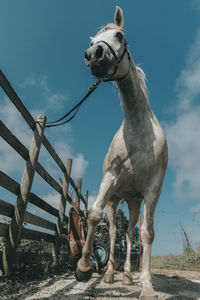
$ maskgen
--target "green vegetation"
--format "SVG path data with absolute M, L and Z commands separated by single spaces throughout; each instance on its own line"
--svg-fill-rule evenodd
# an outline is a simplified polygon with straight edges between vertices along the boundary
M 185 253 L 177 255 L 159 256 L 154 256 L 153 255 L 151 264 L 153 269 L 168 269 L 187 270 L 193 270 L 200 271 L 200 247 L 193 251 L 186 251 Z
M 10 276 L 12 280 L 31 280 L 37 278 L 41 278 L 45 276 L 49 276 L 55 274 L 60 274 L 72 268 L 71 263 L 71 259 L 69 259 L 69 248 L 68 244 L 62 245 L 59 258 L 59 268 L 56 268 L 53 261 L 52 252 L 52 244 L 46 242 L 42 240 L 40 241 L 34 241 L 22 240 L 18 248 L 17 255 L 16 264 L 12 275 Z M 2 251 L 3 253 L 5 239 L 1 237 L 0 242 L 0 277 L 5 275 L 3 273 L 2 258 Z
M 116 217 L 117 235 L 116 240 L 116 244 L 120 244 L 121 246 L 122 241 L 126 241 L 126 234 L 128 227 L 128 222 L 129 222 L 122 209 L 118 209 L 117 212 Z M 102 220 L 97 227 L 95 234 L 95 242 L 101 242 L 105 244 L 109 247 L 110 243 L 109 232 L 109 223 L 106 215 L 105 214 Z M 135 234 L 136 240 L 138 243 L 139 235 L 139 231 L 138 227 L 135 227 Z

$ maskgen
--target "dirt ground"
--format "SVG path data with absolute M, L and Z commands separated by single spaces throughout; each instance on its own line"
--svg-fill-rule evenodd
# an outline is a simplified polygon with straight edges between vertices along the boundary
M 83 283 L 77 282 L 72 272 L 42 280 L 37 280 L 24 284 L 15 283 L 14 285 L 10 282 L 4 283 L 0 282 L 0 299 L 3 300 L 11 299 L 26 300 L 44 299 L 55 300 L 62 300 L 66 299 L 75 300 L 91 300 L 95 299 L 100 300 L 113 299 L 111 300 L 139 299 L 141 291 L 141 284 L 139 281 L 139 273 L 133 273 L 134 285 L 128 287 L 122 285 L 122 272 L 117 272 L 115 276 L 115 280 L 113 284 L 107 284 L 103 282 L 103 276 L 96 273 L 94 273 L 92 279 L 87 283 Z M 153 270 L 153 285 L 159 300 L 163 299 L 174 300 L 200 300 L 200 272 L 189 271 L 163 270 Z

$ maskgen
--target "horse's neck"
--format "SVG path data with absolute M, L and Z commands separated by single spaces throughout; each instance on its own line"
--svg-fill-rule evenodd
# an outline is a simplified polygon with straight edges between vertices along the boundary
M 135 128 L 135 124 L 139 125 L 139 123 L 143 123 L 147 117 L 149 119 L 151 114 L 152 114 L 147 97 L 143 88 L 142 87 L 139 76 L 138 71 L 131 57 L 130 59 L 130 68 L 128 76 L 123 80 L 120 82 L 119 80 L 117 83 L 120 92 L 120 96 L 123 108 L 124 118 L 124 124 L 130 125 L 129 126 L 133 125 Z

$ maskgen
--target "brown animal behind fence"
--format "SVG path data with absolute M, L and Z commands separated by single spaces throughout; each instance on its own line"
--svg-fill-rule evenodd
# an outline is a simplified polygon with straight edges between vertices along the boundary
M 44 115 L 39 115 L 36 122 L 24 105 L 8 81 L 4 74 L 0 70 L 0 85 L 30 127 L 33 131 L 33 136 L 31 146 L 29 150 L 25 147 L 21 141 L 8 129 L 4 123 L 0 120 L 0 136 L 27 162 L 24 171 L 20 184 L 2 171 L 0 171 L 0 186 L 4 188 L 17 196 L 15 206 L 4 200 L 0 200 L 0 214 L 12 219 L 10 224 L 0 223 L 0 237 L 6 237 L 6 242 L 3 254 L 3 266 L 6 274 L 12 273 L 16 258 L 17 248 L 21 239 L 36 240 L 43 240 L 53 244 L 53 253 L 54 263 L 58 265 L 60 249 L 63 242 L 66 242 L 66 230 L 63 225 L 69 223 L 69 219 L 65 213 L 67 202 L 74 206 L 80 217 L 85 217 L 87 210 L 87 197 L 84 198 L 81 192 L 81 181 L 79 178 L 77 186 L 69 175 L 71 174 L 72 160 L 68 159 L 65 166 L 62 161 L 44 134 L 46 119 Z M 53 207 L 31 191 L 32 184 L 34 179 L 35 171 L 56 191 L 60 194 L 60 199 L 59 210 Z M 62 186 L 57 182 L 38 161 L 41 145 L 44 146 L 63 174 Z M 44 218 L 35 215 L 26 211 L 28 202 L 57 218 L 56 224 Z M 24 222 L 44 228 L 55 232 L 53 234 L 47 233 L 23 227 Z M 76 206 L 72 197 L 69 193 L 69 184 L 76 193 Z M 84 205 L 84 214 L 80 209 L 80 200 Z

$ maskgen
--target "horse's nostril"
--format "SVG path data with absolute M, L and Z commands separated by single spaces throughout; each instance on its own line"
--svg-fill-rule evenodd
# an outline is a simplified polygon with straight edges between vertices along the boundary
M 87 50 L 85 53 L 85 60 L 86 58 L 89 62 L 91 59 L 91 55 Z
M 103 47 L 99 45 L 97 48 L 95 55 L 95 56 L 97 59 L 102 57 L 103 53 Z

